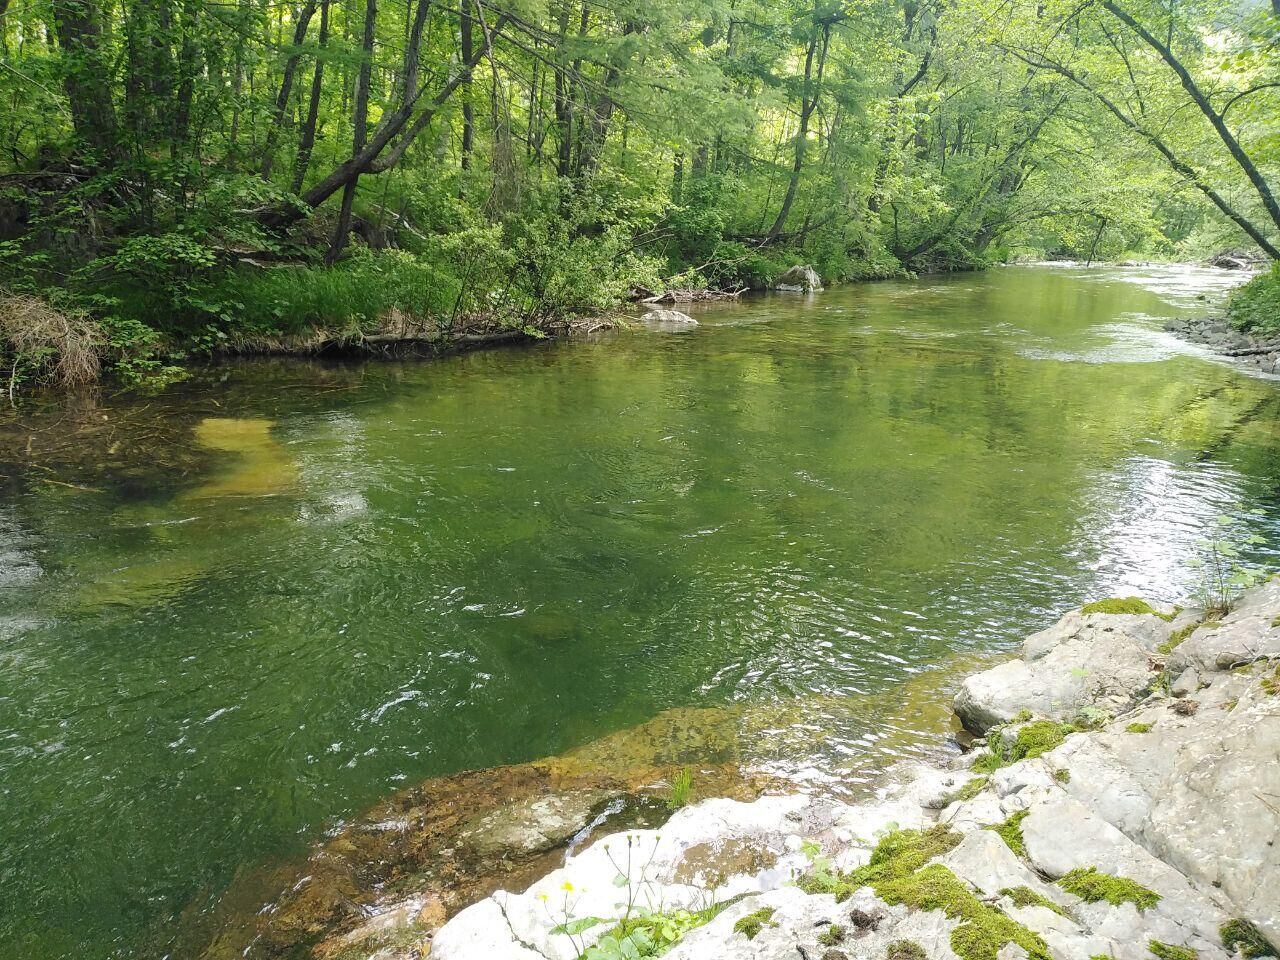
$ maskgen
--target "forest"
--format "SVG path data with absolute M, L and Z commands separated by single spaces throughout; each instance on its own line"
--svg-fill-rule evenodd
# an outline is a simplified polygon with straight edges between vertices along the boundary
M 977 268 L 1021 258 L 1196 260 L 1223 249 L 1246 250 L 1262 261 L 1280 259 L 1280 0 L 1267 4 L 1194 0 L 334 0 L 0 0 L 0 94 L 8 107 L 0 126 L 0 354 L 9 391 L 24 380 L 90 381 L 106 369 L 131 384 L 159 385 L 182 376 L 185 361 L 229 350 L 302 350 L 321 342 L 427 330 L 443 342 L 499 330 L 542 337 L 610 312 L 636 295 L 672 289 L 759 290 L 793 264 L 811 264 L 828 283 Z M 1278 282 L 1274 273 L 1250 285 L 1245 325 L 1275 324 Z

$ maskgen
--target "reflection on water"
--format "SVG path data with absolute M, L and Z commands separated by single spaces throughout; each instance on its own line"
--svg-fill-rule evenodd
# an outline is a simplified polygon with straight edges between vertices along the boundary
M 701 325 L 679 336 L 650 331 L 416 364 L 345 366 L 246 364 L 152 400 L 104 400 L 76 423 L 83 456 L 31 428 L 0 424 L 0 443 L 29 450 L 27 475 L 0 504 L 0 875 L 0 958 L 162 955 L 179 912 L 211 909 L 236 874 L 300 855 L 326 830 L 409 784 L 463 770 L 563 754 L 619 764 L 618 730 L 655 730 L 654 717 L 705 717 L 689 727 L 690 749 L 709 751 L 722 737 L 736 764 L 836 792 L 873 777 L 893 758 L 938 749 L 958 666 L 1001 652 L 1078 600 L 1123 592 L 1176 601 L 1195 590 L 1195 544 L 1213 516 L 1265 511 L 1249 521 L 1275 550 L 1280 509 L 1280 394 L 1273 383 L 1208 360 L 1158 331 L 1162 318 L 1218 295 L 1216 274 L 1037 268 L 756 300 L 693 311 Z

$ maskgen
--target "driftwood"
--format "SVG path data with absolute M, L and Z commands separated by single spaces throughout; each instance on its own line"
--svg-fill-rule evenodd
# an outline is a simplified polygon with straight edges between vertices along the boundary
M 698 302 L 710 302 L 736 300 L 746 290 L 682 289 L 672 289 L 660 294 L 652 294 L 638 298 L 638 302 L 648 304 L 678 304 Z M 650 291 L 637 291 L 646 293 Z

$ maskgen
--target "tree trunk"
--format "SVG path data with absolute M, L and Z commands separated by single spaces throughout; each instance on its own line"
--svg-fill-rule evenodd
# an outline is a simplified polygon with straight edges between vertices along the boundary
M 474 135 L 474 111 L 471 96 L 472 80 L 469 70 L 462 91 L 462 118 L 463 122 L 460 165 L 463 172 L 470 169 Z M 473 45 L 473 30 L 470 0 L 460 0 L 460 54 L 463 62 L 470 62 L 474 54 Z
M 291 93 L 296 72 L 301 55 L 300 48 L 305 41 L 310 22 L 316 9 L 316 0 L 306 0 L 295 24 L 292 47 L 284 68 L 279 91 L 276 98 L 272 113 L 272 122 L 269 127 L 263 149 L 261 176 L 263 180 L 270 180 L 279 133 Z
M 92 0 L 52 0 L 52 10 L 58 43 L 65 60 L 63 64 L 63 83 L 69 102 L 76 137 L 97 161 L 105 163 L 120 159 L 115 112 L 110 93 L 112 86 L 99 49 L 101 29 L 96 16 L 97 4 Z
M 359 156 L 365 147 L 367 139 L 368 109 L 376 24 L 376 0 L 366 0 L 361 64 L 358 75 L 353 116 L 353 155 Z M 358 169 L 344 186 L 340 212 L 332 243 L 326 257 L 326 263 L 333 264 L 345 249 L 350 231 L 354 198 L 358 184 L 359 173 Z
M 810 42 L 806 56 L 798 133 L 795 148 L 792 169 L 787 188 L 778 215 L 765 239 L 770 243 L 781 235 L 795 199 L 803 170 L 810 119 L 817 106 L 820 95 L 818 87 L 821 83 L 830 37 L 830 24 L 823 24 L 820 31 L 816 32 Z M 817 61 L 816 73 L 814 67 L 815 57 Z
M 324 55 L 328 40 L 329 24 L 329 0 L 321 0 L 318 44 L 320 53 L 317 57 L 313 75 L 307 115 L 301 132 L 297 155 L 295 161 L 291 188 L 293 193 L 301 193 L 315 142 L 319 111 L 323 89 Z

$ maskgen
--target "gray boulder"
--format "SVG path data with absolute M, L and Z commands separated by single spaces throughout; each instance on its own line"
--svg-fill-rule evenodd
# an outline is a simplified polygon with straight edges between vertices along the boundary
M 1023 710 L 1052 719 L 1069 720 L 1084 708 L 1095 708 L 1115 714 L 1132 706 L 1146 691 L 1154 678 L 1152 656 L 1171 633 L 1174 625 L 1157 616 L 1072 612 L 1052 627 L 1031 636 L 1024 643 L 1022 658 L 966 678 L 954 702 L 954 709 L 967 729 L 979 734 L 1011 720 Z
M 652 309 L 641 318 L 641 322 L 652 328 L 662 330 L 680 330 L 698 326 L 698 321 L 682 312 L 670 309 Z
M 811 265 L 798 265 L 789 269 L 779 276 L 775 282 L 775 289 L 783 291 L 805 292 L 823 291 L 822 279 Z

